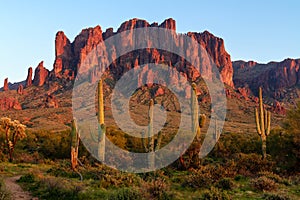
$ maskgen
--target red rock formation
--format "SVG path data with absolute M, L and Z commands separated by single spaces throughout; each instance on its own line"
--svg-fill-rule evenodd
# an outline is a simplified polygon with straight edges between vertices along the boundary
M 5 98 L 0 98 L 0 110 L 3 111 L 12 110 L 10 109 L 18 110 L 22 110 L 21 104 L 18 101 L 18 100 L 12 97 L 3 97 Z
M 70 69 L 70 67 L 72 60 L 73 57 L 71 44 L 69 40 L 62 31 L 60 31 L 56 34 L 55 45 L 55 56 L 54 69 L 53 69 L 55 77 L 59 77 L 61 72 L 66 69 Z
M 242 87 L 244 88 L 239 88 L 237 89 L 240 94 L 246 99 L 244 100 L 249 100 L 250 92 L 251 92 L 249 88 Z
M 24 92 L 24 88 L 22 84 L 19 84 L 17 91 L 18 94 L 22 95 Z
M 164 93 L 165 93 L 163 89 L 164 88 L 158 87 L 155 94 L 156 98 L 158 96 L 164 95 Z
M 158 27 L 170 29 L 174 31 L 176 31 L 176 21 L 174 19 L 170 18 L 166 20 Z
M 8 79 L 7 77 L 4 81 L 3 91 L 8 91 L 9 90 Z
M 286 110 L 283 105 L 283 104 L 277 101 L 275 101 L 272 107 L 272 111 L 278 114 L 285 115 L 286 114 Z
M 54 95 L 47 95 L 45 102 L 45 107 L 50 108 L 58 108 L 58 106 L 59 108 L 58 101 Z
M 245 62 L 240 61 L 233 64 L 235 69 L 234 72 L 234 81 L 237 87 L 243 87 L 247 85 L 253 93 L 257 93 L 258 87 L 262 86 L 265 94 L 277 99 L 285 97 L 285 92 L 287 88 L 291 88 L 296 86 L 296 85 L 300 84 L 300 59 L 296 60 L 291 59 L 287 59 L 281 62 L 271 62 L 267 64 L 256 64 L 253 61 L 253 65 L 250 65 Z
M 233 74 L 233 69 L 231 60 L 230 55 L 226 52 L 223 39 L 216 37 L 212 34 L 207 31 L 206 31 L 202 33 L 193 33 L 189 32 L 188 35 L 189 36 L 196 39 L 201 46 L 206 50 L 208 54 L 219 69 L 221 76 L 223 82 L 228 85 L 232 87 L 234 87 L 233 78 L 232 80 Z
M 95 27 L 82 30 L 80 34 L 75 39 L 73 43 L 70 43 L 65 34 L 61 31 L 57 33 L 55 42 L 56 58 L 54 64 L 54 70 L 50 73 L 60 78 L 64 77 L 70 79 L 72 74 L 76 74 L 80 65 L 82 67 L 81 72 L 89 72 L 89 79 L 94 82 L 95 73 L 90 71 L 90 73 L 88 67 L 95 66 L 100 64 L 104 65 L 108 64 L 108 57 L 112 60 L 116 60 L 116 47 L 113 46 L 102 49 L 102 52 L 96 51 L 96 55 L 93 57 L 87 57 L 88 54 L 102 41 L 118 33 L 125 31 L 129 31 L 119 42 L 122 47 L 135 46 L 137 41 L 133 38 L 130 31 L 136 28 L 149 27 L 157 27 L 169 29 L 176 31 L 176 21 L 170 18 L 166 20 L 158 26 L 157 22 L 150 25 L 147 21 L 135 18 L 121 24 L 121 25 L 115 34 L 112 28 L 107 29 L 103 34 L 100 26 Z M 117 61 L 112 63 L 110 70 L 115 77 L 117 79 L 129 70 L 138 64 L 157 63 L 169 63 L 169 66 L 177 65 L 176 67 L 178 71 L 188 74 L 187 78 L 193 81 L 197 79 L 200 75 L 193 67 L 186 68 L 187 65 L 183 59 L 169 52 L 165 52 L 155 49 L 147 49 L 146 51 L 142 50 L 133 52 L 121 58 Z M 195 38 L 208 53 L 216 64 L 220 71 L 223 82 L 233 87 L 232 76 L 233 74 L 230 56 L 225 50 L 224 44 L 223 40 L 214 36 L 206 31 L 203 33 L 188 33 L 189 36 Z M 173 40 L 175 41 L 175 45 L 179 45 L 179 42 L 175 34 Z M 103 55 L 99 61 L 97 55 Z M 66 69 L 68 73 L 62 72 Z M 198 55 L 198 51 L 193 54 Z M 177 79 L 180 77 L 172 77 Z
M 32 76 L 33 72 L 32 67 L 29 67 L 28 70 L 28 72 L 26 80 L 26 85 L 24 86 L 29 87 L 32 85 Z
M 35 70 L 35 73 L 33 83 L 36 86 L 43 86 L 46 81 L 48 77 L 49 71 L 43 66 L 43 62 L 44 61 L 40 62 L 38 66 Z

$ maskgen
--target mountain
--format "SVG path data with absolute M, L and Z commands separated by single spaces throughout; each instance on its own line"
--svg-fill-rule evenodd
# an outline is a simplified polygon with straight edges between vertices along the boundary
M 251 61 L 247 62 L 241 61 L 237 61 L 233 62 L 234 74 L 234 82 L 237 87 L 248 87 L 252 92 L 256 94 L 260 85 L 263 88 L 264 92 L 268 93 L 269 97 L 274 99 L 281 100 L 286 99 L 288 102 L 299 97 L 298 95 L 289 93 L 300 85 L 300 69 L 299 71 L 300 63 L 300 59 L 286 59 L 281 62 L 271 62 L 267 64 L 261 64 Z
M 77 73 L 83 62 L 92 63 L 96 65 L 104 61 L 86 59 L 88 54 L 101 42 L 119 33 L 126 31 L 132 31 L 136 28 L 149 27 L 159 27 L 169 29 L 174 32 L 174 46 L 181 42 L 176 35 L 176 21 L 170 18 L 160 24 L 156 23 L 151 24 L 147 21 L 135 18 L 121 24 L 116 32 L 110 27 L 103 32 L 100 26 L 84 29 L 76 37 L 72 43 L 62 30 L 58 32 L 55 39 L 55 58 L 52 71 L 47 70 L 41 61 L 34 70 L 30 66 L 26 80 L 19 83 L 10 84 L 7 79 L 0 95 L 0 108 L 4 114 L 19 118 L 33 128 L 54 126 L 58 130 L 63 130 L 72 118 L 71 108 L 72 88 Z M 255 62 L 236 61 L 232 62 L 230 56 L 226 51 L 223 39 L 217 37 L 207 31 L 201 33 L 189 32 L 184 34 L 195 39 L 206 51 L 216 65 L 226 88 L 226 94 L 228 98 L 228 117 L 232 122 L 238 107 L 243 107 L 244 112 L 240 114 L 247 116 L 243 122 L 248 123 L 250 108 L 256 105 L 257 99 L 257 90 L 259 86 L 263 87 L 266 96 L 268 107 L 279 114 L 285 114 L 284 103 L 294 102 L 298 97 L 297 88 L 300 76 L 299 67 L 300 60 L 288 59 L 280 63 L 272 62 L 265 64 L 259 64 Z M 189 82 L 197 80 L 201 76 L 190 64 L 179 56 L 159 49 L 150 48 L 133 51 L 114 59 L 112 51 L 116 48 L 114 46 L 100 52 L 105 58 L 115 60 L 107 70 L 108 80 L 105 86 L 108 99 L 111 86 L 109 83 L 117 80 L 126 72 L 147 63 L 164 63 L 175 69 L 185 76 Z M 178 110 L 175 104 L 169 101 L 171 94 L 165 89 L 154 85 L 150 93 L 142 92 L 137 101 L 166 94 L 166 98 L 161 98 L 161 104 L 168 105 L 174 104 L 172 110 Z M 199 85 L 199 100 L 209 111 L 209 100 L 207 91 Z M 131 47 L 135 45 L 131 34 L 120 39 L 120 44 Z M 96 82 L 97 71 L 80 68 L 88 74 L 90 82 Z M 150 68 L 147 72 L 141 74 L 141 79 L 149 79 L 152 72 Z M 176 82 L 182 81 L 178 76 L 170 72 L 170 79 Z M 198 55 L 198 50 L 194 48 L 194 54 Z

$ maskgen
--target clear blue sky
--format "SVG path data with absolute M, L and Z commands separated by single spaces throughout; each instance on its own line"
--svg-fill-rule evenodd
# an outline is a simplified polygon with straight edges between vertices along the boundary
M 224 39 L 226 49 L 231 55 L 233 60 L 254 60 L 259 62 L 280 61 L 287 57 L 300 58 L 300 4 L 298 0 L 292 1 L 261 1 L 257 0 L 247 1 L 167 1 L 158 0 L 142 1 L 94 1 L 56 0 L 43 1 L 39 0 L 25 1 L 8 1 L 0 0 L 0 23 L 1 27 L 0 36 L 0 88 L 5 77 L 9 77 L 10 82 L 25 80 L 28 66 L 36 67 L 42 59 L 47 69 L 52 69 L 54 58 L 54 41 L 56 32 L 60 30 L 64 31 L 71 41 L 84 28 L 100 25 L 104 31 L 108 27 L 118 28 L 123 21 L 136 17 L 144 19 L 150 22 L 161 22 L 165 19 L 171 17 L 177 21 L 177 32 L 185 32 L 192 31 L 201 32 L 207 30 Z

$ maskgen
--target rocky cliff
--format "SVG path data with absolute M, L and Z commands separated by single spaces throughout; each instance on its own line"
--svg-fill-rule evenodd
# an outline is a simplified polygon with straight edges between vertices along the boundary
M 134 19 L 122 23 L 115 33 L 111 27 L 104 32 L 103 32 L 100 26 L 95 27 L 82 30 L 71 44 L 69 40 L 62 31 L 57 33 L 55 43 L 55 48 L 56 56 L 53 69 L 51 73 L 53 77 L 62 77 L 70 79 L 74 79 L 76 72 L 83 61 L 97 65 L 100 61 L 96 59 L 86 60 L 88 54 L 102 41 L 118 33 L 144 27 L 158 27 L 170 29 L 175 32 L 176 30 L 176 24 L 174 19 L 168 19 L 159 25 L 156 23 L 149 24 L 146 20 Z M 219 69 L 223 82 L 230 86 L 234 86 L 232 81 L 233 71 L 230 56 L 226 51 L 224 45 L 224 41 L 220 38 L 217 37 L 206 31 L 203 33 L 188 33 L 187 35 L 197 40 L 203 48 L 205 48 Z M 182 61 L 182 59 L 175 55 L 173 55 L 169 52 L 165 52 L 155 49 L 151 49 L 146 51 L 143 50 L 134 52 L 126 55 L 114 62 L 110 69 L 111 70 L 115 70 L 111 73 L 119 76 L 126 71 L 138 65 L 149 63 L 160 63 L 164 62 L 169 64 L 174 67 L 175 64 Z M 133 39 L 130 34 L 125 38 L 121 38 L 121 44 L 125 46 L 128 45 L 134 45 Z M 182 63 L 177 70 L 189 74 L 188 78 L 193 79 L 197 78 L 192 76 L 193 73 L 185 69 L 185 63 Z M 113 58 L 113 54 L 107 51 L 114 51 L 114 46 L 110 49 L 106 49 L 107 52 L 99 52 L 99 53 Z M 93 81 L 94 72 L 90 72 L 91 80 Z
M 263 90 L 274 98 L 277 99 L 284 98 L 288 90 L 295 87 L 300 84 L 300 69 L 299 71 L 300 63 L 300 59 L 287 59 L 281 62 L 271 62 L 267 64 L 260 64 L 252 61 L 248 62 L 241 61 L 233 62 L 234 74 L 234 82 L 237 87 L 246 87 L 250 88 L 253 93 L 257 93 L 258 87 L 263 87 Z

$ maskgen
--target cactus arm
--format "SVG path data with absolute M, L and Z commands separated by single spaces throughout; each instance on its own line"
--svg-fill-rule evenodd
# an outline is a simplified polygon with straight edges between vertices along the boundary
M 262 94 L 262 89 L 260 86 L 259 91 L 259 102 L 260 116 L 260 120 L 261 134 L 265 135 L 265 131 L 264 116 L 265 118 L 264 113 L 263 103 Z
M 198 129 L 198 123 L 199 125 L 198 116 L 198 102 L 196 92 L 196 84 L 194 83 L 192 83 L 191 98 L 191 106 L 192 122 L 192 129 L 193 133 L 196 133 Z
M 149 145 L 149 152 L 152 152 L 154 149 L 154 143 L 153 128 L 153 107 L 154 103 L 153 99 L 150 100 L 149 109 L 148 115 L 149 117 L 148 131 Z
M 268 123 L 268 112 L 265 108 L 264 110 L 264 122 L 265 128 L 265 132 L 266 134 Z
M 148 152 L 149 150 L 146 144 L 147 144 L 147 139 L 145 138 L 145 134 L 146 133 L 142 132 L 142 145 L 145 150 L 145 152 Z
M 98 85 L 98 124 L 98 157 L 102 160 L 104 161 L 105 159 L 105 140 L 106 128 L 104 120 L 104 104 L 103 87 L 103 83 L 102 79 L 100 79 Z
M 155 151 L 159 150 L 159 149 L 161 145 L 162 135 L 161 131 L 159 131 L 157 139 L 157 143 L 155 149 Z
M 102 124 L 104 124 L 104 108 L 103 93 L 103 83 L 102 79 L 100 79 L 98 85 L 98 105 L 99 103 L 98 108 L 98 118 L 100 126 Z
M 266 135 L 268 136 L 270 133 L 271 119 L 271 113 L 269 110 L 267 113 L 267 122 Z
M 261 135 L 262 134 L 260 126 L 259 119 L 258 109 L 256 107 L 255 109 L 255 114 L 256 128 L 259 135 Z
M 206 115 L 204 114 L 200 114 L 199 120 L 199 124 L 200 128 L 203 128 L 206 122 Z

